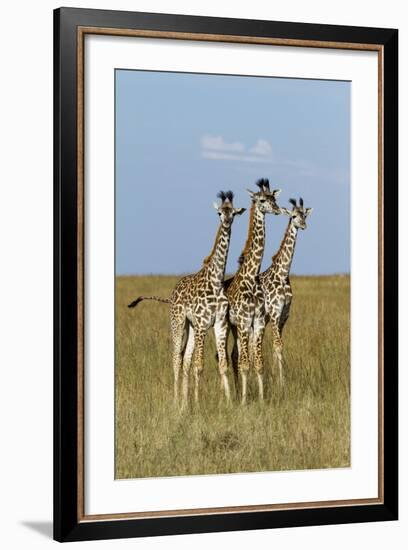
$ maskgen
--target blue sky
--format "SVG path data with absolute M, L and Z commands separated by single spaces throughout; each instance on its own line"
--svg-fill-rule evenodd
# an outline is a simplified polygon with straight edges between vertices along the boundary
M 289 198 L 302 196 L 306 206 L 314 207 L 306 231 L 299 231 L 292 272 L 298 274 L 348 273 L 350 269 L 350 82 L 217 75 L 116 70 L 116 274 L 178 274 L 198 271 L 212 247 L 218 224 L 218 217 L 212 205 L 218 191 L 232 189 L 235 194 L 235 205 L 249 208 L 250 200 L 246 188 L 254 189 L 254 182 L 261 177 L 269 178 L 272 188 L 282 188 L 278 203 L 287 207 Z M 288 221 L 287 216 L 271 216 L 267 217 L 267 235 L 263 266 L 267 267 L 282 238 Z M 227 270 L 230 274 L 236 270 L 238 256 L 244 245 L 248 227 L 248 211 L 234 221 Z

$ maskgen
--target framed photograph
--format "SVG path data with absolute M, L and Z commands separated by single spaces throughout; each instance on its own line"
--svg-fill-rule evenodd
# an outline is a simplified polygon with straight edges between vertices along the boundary
M 54 12 L 54 186 L 55 205 L 54 538 L 66 541 L 391 520 L 398 518 L 397 385 L 397 107 L 398 30 L 189 16 L 62 8 Z

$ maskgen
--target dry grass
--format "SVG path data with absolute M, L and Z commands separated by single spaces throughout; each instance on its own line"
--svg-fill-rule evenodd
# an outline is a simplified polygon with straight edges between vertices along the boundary
M 350 281 L 348 276 L 313 277 L 292 277 L 294 297 L 290 316 L 284 334 L 284 349 L 287 366 L 285 371 L 286 383 L 284 388 L 279 388 L 276 375 L 271 366 L 272 349 L 267 331 L 264 343 L 266 396 L 264 403 L 257 402 L 255 375 L 250 377 L 248 404 L 243 407 L 237 402 L 228 407 L 222 398 L 212 331 L 207 337 L 204 373 L 202 377 L 201 405 L 197 408 L 192 405 L 186 413 L 180 414 L 173 405 L 173 375 L 171 365 L 171 347 L 167 305 L 154 302 L 144 302 L 132 311 L 125 306 L 139 294 L 156 294 L 167 297 L 179 278 L 169 276 L 143 276 L 137 277 L 118 277 L 116 283 L 116 358 L 115 381 L 116 403 L 116 429 L 115 478 L 129 478 L 241 472 L 345 467 L 350 465 L 350 406 L 349 317 Z

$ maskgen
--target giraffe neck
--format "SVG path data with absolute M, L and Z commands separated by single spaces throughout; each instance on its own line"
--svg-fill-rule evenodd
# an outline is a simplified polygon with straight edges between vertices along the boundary
M 263 257 L 265 242 L 265 214 L 258 209 L 253 203 L 252 205 L 250 215 L 249 227 L 247 241 L 244 250 L 241 255 L 240 261 L 241 265 L 239 271 L 239 273 L 247 280 L 252 278 L 254 281 L 259 273 Z
M 290 219 L 279 249 L 272 259 L 272 265 L 275 273 L 285 278 L 289 275 L 294 253 L 297 235 L 298 230 L 292 222 Z
M 230 241 L 231 231 L 231 226 L 227 227 L 221 224 L 218 229 L 212 251 L 208 257 L 204 261 L 204 268 L 210 279 L 213 284 L 222 286 L 221 285 L 224 279 Z

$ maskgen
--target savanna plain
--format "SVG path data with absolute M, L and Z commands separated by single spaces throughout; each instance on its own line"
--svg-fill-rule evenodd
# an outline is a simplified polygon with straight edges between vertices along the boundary
M 116 281 L 115 401 L 115 475 L 116 479 L 244 472 L 297 470 L 348 467 L 350 463 L 350 277 L 345 275 L 327 276 L 291 276 L 293 298 L 290 315 L 283 333 L 285 365 L 285 384 L 280 388 L 277 371 L 273 367 L 271 338 L 267 327 L 264 341 L 265 379 L 265 400 L 258 402 L 255 373 L 250 374 L 248 403 L 243 407 L 236 398 L 227 406 L 220 387 L 213 333 L 209 331 L 206 341 L 205 366 L 201 381 L 200 403 L 195 407 L 191 394 L 189 408 L 182 414 L 173 404 L 173 379 L 168 304 L 146 301 L 131 310 L 126 305 L 140 295 L 156 295 L 168 297 L 180 276 L 117 276 Z M 229 372 L 230 385 L 234 387 L 233 374 Z M 229 351 L 233 345 L 230 336 Z

